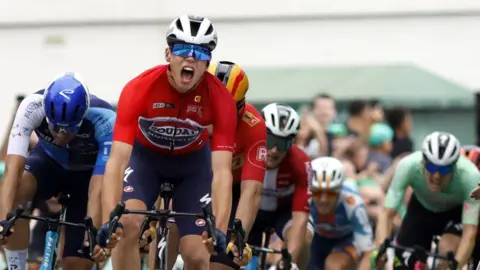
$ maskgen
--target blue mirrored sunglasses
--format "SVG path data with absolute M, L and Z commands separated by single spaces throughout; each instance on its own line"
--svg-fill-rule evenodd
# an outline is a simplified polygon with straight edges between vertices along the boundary
M 171 53 L 174 55 L 186 58 L 191 57 L 192 57 L 197 60 L 203 61 L 207 61 L 211 60 L 211 53 L 208 49 L 198 45 L 181 43 L 179 44 L 174 44 L 171 49 Z
M 453 166 L 439 166 L 431 163 L 425 162 L 425 168 L 429 173 L 434 174 L 438 172 L 441 175 L 446 175 L 452 172 L 453 170 Z
M 77 132 L 81 124 L 75 125 L 56 124 L 48 122 L 49 129 L 56 133 L 62 132 L 67 133 L 73 133 Z

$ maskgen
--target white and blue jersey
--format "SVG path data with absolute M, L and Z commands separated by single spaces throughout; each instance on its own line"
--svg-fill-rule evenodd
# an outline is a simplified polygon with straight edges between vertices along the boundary
M 66 147 L 57 146 L 54 142 L 54 138 L 49 129 L 46 120 L 44 107 L 42 99 L 44 90 L 40 90 L 24 99 L 18 109 L 10 135 L 7 154 L 21 155 L 27 158 L 30 135 L 34 130 L 39 139 L 39 145 L 45 152 L 52 159 L 66 170 L 77 171 L 93 170 L 93 175 L 102 175 L 105 169 L 105 165 L 109 155 L 112 142 L 113 129 L 115 120 L 115 113 L 112 106 L 107 102 L 93 95 L 90 95 L 90 106 L 82 123 L 74 138 L 70 141 Z
M 314 201 L 311 205 L 310 213 L 313 218 L 315 226 L 315 236 L 320 236 L 321 238 L 334 239 L 344 239 L 348 237 L 352 237 L 356 247 L 360 252 L 372 250 L 373 248 L 373 235 L 371 226 L 362 199 L 357 192 L 345 184 L 339 195 L 336 210 L 329 215 L 325 216 L 319 215 Z

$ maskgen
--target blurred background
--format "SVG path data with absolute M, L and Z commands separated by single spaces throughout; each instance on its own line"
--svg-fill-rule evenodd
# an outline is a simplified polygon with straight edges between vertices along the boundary
M 44 87 L 54 75 L 63 71 L 73 71 L 81 73 L 94 94 L 115 103 L 124 84 L 133 77 L 151 66 L 164 63 L 164 34 L 170 21 L 176 16 L 186 13 L 202 14 L 213 21 L 219 33 L 219 44 L 214 54 L 214 59 L 234 61 L 246 69 L 251 83 L 248 100 L 256 105 L 279 101 L 291 104 L 305 112 L 315 96 L 320 93 L 328 94 L 336 102 L 338 113 L 337 122 L 346 120 L 348 103 L 354 99 L 375 99 L 385 108 L 401 106 L 410 110 L 413 117 L 412 139 L 417 147 L 424 134 L 436 129 L 454 132 L 464 144 L 475 143 L 475 89 L 480 87 L 480 77 L 477 73 L 480 67 L 480 2 L 475 0 L 335 0 L 247 0 L 227 2 L 220 0 L 198 1 L 186 0 L 180 5 L 170 1 L 146 0 L 139 1 L 125 0 L 41 0 L 0 0 L 0 79 L 2 83 L 1 114 L 9 114 L 14 105 L 15 96 L 20 93 L 30 93 Z M 8 118 L 0 118 L 0 125 L 7 126 Z

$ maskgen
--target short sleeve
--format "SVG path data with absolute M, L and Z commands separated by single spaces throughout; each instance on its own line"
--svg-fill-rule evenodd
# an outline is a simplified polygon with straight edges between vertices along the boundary
M 410 163 L 407 156 L 400 161 L 396 167 L 392 183 L 389 187 L 384 205 L 386 208 L 390 208 L 398 210 L 403 201 L 405 194 L 407 188 L 409 184 L 409 179 Z
M 98 154 L 93 173 L 95 175 L 103 175 L 105 168 L 106 163 L 108 159 L 112 142 L 113 131 L 115 120 L 115 112 L 109 109 L 101 108 L 90 108 L 87 114 L 87 118 L 93 123 L 95 130 L 95 138 L 98 144 Z
M 45 117 L 45 114 L 42 100 L 43 98 L 41 94 L 32 94 L 24 99 L 21 103 L 18 109 L 9 135 L 7 155 L 19 155 L 27 158 L 31 133 L 38 127 L 39 127 Z
M 266 168 L 266 159 L 267 155 L 266 140 L 266 129 L 264 121 L 260 121 L 253 126 L 250 126 L 247 122 L 244 126 L 246 130 L 243 134 L 246 144 L 244 154 L 244 164 L 242 170 L 242 181 L 247 180 L 252 180 L 256 181 L 263 182 L 265 174 Z
M 147 90 L 142 88 L 136 81 L 140 79 L 134 79 L 126 85 L 121 94 L 117 107 L 117 114 L 114 127 L 113 137 L 113 141 L 118 141 L 133 145 L 138 129 L 138 119 L 142 114 L 145 107 L 145 99 Z

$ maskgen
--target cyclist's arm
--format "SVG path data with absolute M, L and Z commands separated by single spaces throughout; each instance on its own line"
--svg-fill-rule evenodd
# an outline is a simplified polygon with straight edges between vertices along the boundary
M 109 156 L 112 143 L 113 129 L 115 121 L 115 113 L 111 110 L 103 108 L 94 108 L 89 110 L 87 116 L 92 122 L 95 128 L 95 138 L 98 143 L 98 152 L 96 162 L 90 182 L 89 187 L 87 214 L 88 216 L 92 217 L 93 223 L 96 228 L 100 227 L 102 220 L 101 193 L 104 171 L 105 173 L 105 166 Z M 91 112 L 95 111 L 95 113 Z
M 462 235 L 461 240 L 456 252 L 455 258 L 459 263 L 458 267 L 459 269 L 468 262 L 473 250 L 476 240 L 478 220 L 480 208 L 480 201 L 477 201 L 469 197 L 470 190 L 472 190 L 480 180 L 480 174 L 476 167 L 472 166 L 473 170 L 469 175 L 467 183 L 471 184 L 464 187 L 466 200 L 464 203 L 462 217 Z
M 392 229 L 393 219 L 396 213 L 396 211 L 402 203 L 404 198 L 409 179 L 409 169 L 410 163 L 407 159 L 403 159 L 397 166 L 394 175 L 393 182 L 390 187 L 389 187 L 384 205 L 384 211 L 381 211 L 377 224 L 376 235 L 376 242 L 377 246 L 381 245 L 381 244 L 386 238 L 390 236 Z
M 42 95 L 34 94 L 23 100 L 18 109 L 9 136 L 7 153 L 5 163 L 5 171 L 1 181 L 2 182 L 1 195 L 1 207 L 0 218 L 5 217 L 8 212 L 12 209 L 18 181 L 21 177 L 26 163 L 26 158 L 28 155 L 28 150 L 30 137 L 34 129 L 39 126 L 45 115 L 42 104 Z
M 229 92 L 223 89 L 217 92 L 216 98 L 213 102 L 213 111 L 216 118 L 213 125 L 213 132 L 211 141 L 212 157 L 212 170 L 213 174 L 212 187 L 212 212 L 216 219 L 216 225 L 219 230 L 226 233 L 230 216 L 232 200 L 232 154 L 234 147 L 237 118 L 236 104 Z
M 288 236 L 287 247 L 292 256 L 293 262 L 297 263 L 304 246 L 308 220 L 310 209 L 309 205 L 310 193 L 308 187 L 312 175 L 310 159 L 302 152 L 302 156 L 297 157 L 301 159 L 295 161 L 296 165 L 295 172 L 297 180 L 293 196 L 292 215 L 292 225 Z
M 240 219 L 241 221 L 247 237 L 258 211 L 260 205 L 261 197 L 262 183 L 265 175 L 266 167 L 266 158 L 267 154 L 266 145 L 266 129 L 264 123 L 260 122 L 253 127 L 249 129 L 250 132 L 246 134 L 247 145 L 244 154 L 244 164 L 242 170 L 241 194 L 236 213 L 236 218 Z
M 106 164 L 105 171 L 102 183 L 102 223 L 108 222 L 110 217 L 110 213 L 121 199 L 124 173 L 129 161 L 133 147 L 133 145 L 138 129 L 138 119 L 146 105 L 144 103 L 145 91 L 139 93 L 134 80 L 129 83 L 124 89 L 121 94 L 117 108 L 117 113 L 113 133 L 113 140 L 110 151 L 110 155 Z
M 352 214 L 352 221 L 354 229 L 354 240 L 357 246 L 361 253 L 362 257 L 359 268 L 361 270 L 368 270 L 370 267 L 370 255 L 373 249 L 373 234 L 371 226 L 363 203 L 358 205 L 355 209 Z

